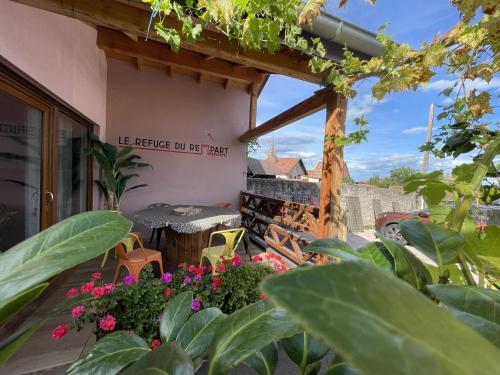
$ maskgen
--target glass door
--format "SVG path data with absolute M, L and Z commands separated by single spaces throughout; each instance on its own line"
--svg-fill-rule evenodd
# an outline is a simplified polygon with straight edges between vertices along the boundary
M 6 91 L 0 84 L 0 251 L 4 251 L 28 237 L 38 233 L 48 220 L 48 207 L 44 205 L 45 192 L 49 191 L 45 185 L 48 181 L 43 180 L 44 160 L 43 139 L 47 130 L 44 123 L 49 109 L 13 90 Z

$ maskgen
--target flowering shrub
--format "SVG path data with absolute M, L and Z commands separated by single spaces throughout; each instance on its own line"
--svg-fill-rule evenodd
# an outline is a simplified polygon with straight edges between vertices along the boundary
M 99 273 L 94 273 L 91 280 L 83 284 L 80 289 L 72 288 L 66 294 L 69 301 L 75 299 L 71 311 L 72 323 L 58 326 L 54 330 L 52 336 L 58 339 L 63 337 L 70 328 L 80 330 L 87 321 L 95 324 L 95 334 L 99 338 L 116 330 L 125 330 L 133 332 L 154 346 L 157 338 L 160 318 L 168 302 L 177 295 L 186 291 L 192 291 L 194 297 L 191 306 L 193 313 L 209 307 L 217 307 L 225 313 L 229 314 L 262 298 L 258 288 L 259 283 L 269 275 L 275 272 L 281 272 L 287 268 L 276 256 L 254 258 L 254 264 L 243 264 L 240 258 L 237 254 L 233 259 L 223 259 L 218 263 L 214 275 L 211 267 L 180 264 L 176 272 L 162 274 L 160 278 L 154 278 L 150 265 L 145 267 L 139 280 L 133 275 L 126 275 L 119 284 L 104 283 Z

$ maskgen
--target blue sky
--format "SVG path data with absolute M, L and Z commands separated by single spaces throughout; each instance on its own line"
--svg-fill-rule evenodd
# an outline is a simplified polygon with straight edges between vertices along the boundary
M 449 77 L 439 73 L 429 86 L 418 91 L 389 95 L 381 102 L 372 99 L 370 93 L 370 83 L 367 82 L 358 87 L 358 97 L 349 101 L 347 119 L 347 131 L 354 129 L 353 119 L 363 113 L 369 121 L 369 130 L 368 141 L 358 145 L 347 146 L 344 154 L 352 176 L 355 180 L 365 180 L 376 174 L 386 176 L 392 168 L 404 166 L 420 169 L 422 154 L 417 149 L 424 141 L 430 104 L 444 105 L 445 98 L 437 94 L 450 85 Z M 421 41 L 430 40 L 438 32 L 445 32 L 458 22 L 458 13 L 450 5 L 449 0 L 378 0 L 376 6 L 371 6 L 363 0 L 351 0 L 346 7 L 340 10 L 336 8 L 337 1 L 330 0 L 326 10 L 332 13 L 372 31 L 376 31 L 379 25 L 389 22 L 387 32 L 398 42 L 406 42 L 416 49 Z M 268 148 L 274 139 L 279 157 L 292 156 L 301 156 L 308 168 L 313 168 L 322 156 L 325 115 L 325 110 L 258 139 L 261 147 L 255 156 L 264 158 Z M 319 86 L 280 76 L 271 76 L 258 101 L 257 124 L 261 123 L 311 95 Z M 458 159 L 436 160 L 431 157 L 429 168 L 449 170 L 457 164 L 469 161 L 471 157 L 463 156 Z M 500 80 L 497 76 L 489 85 L 500 91 Z M 436 116 L 440 111 L 439 106 L 436 110 Z M 434 128 L 438 127 L 435 120 Z

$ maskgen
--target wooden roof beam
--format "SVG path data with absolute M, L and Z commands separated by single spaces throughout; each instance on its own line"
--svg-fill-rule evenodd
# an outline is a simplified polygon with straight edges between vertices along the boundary
M 196 53 L 180 49 L 179 53 L 172 52 L 167 45 L 158 42 L 141 40 L 134 42 L 120 32 L 100 27 L 98 27 L 97 46 L 105 51 L 110 51 L 121 55 L 148 60 L 161 64 L 182 67 L 192 70 L 196 72 L 247 83 L 252 82 L 259 82 L 263 79 L 261 73 L 255 69 L 251 68 L 233 67 L 226 62 L 213 59 L 206 61 Z
M 142 57 L 138 56 L 137 58 L 136 56 L 136 63 L 138 71 L 142 71 L 143 69 L 143 62 Z
M 202 40 L 195 42 L 182 41 L 181 47 L 205 55 L 215 56 L 219 59 L 223 59 L 252 67 L 270 73 L 280 74 L 315 83 L 321 83 L 321 76 L 311 72 L 308 64 L 309 58 L 297 51 L 283 48 L 281 52 L 273 54 L 249 49 L 245 50 L 218 31 L 205 29 L 201 34 Z M 60 14 L 83 21 L 145 37 L 151 13 L 144 4 L 127 1 L 103 0 L 73 0 L 69 1 L 55 0 L 13 0 L 13 1 Z M 173 15 L 165 18 L 165 27 L 181 30 L 182 25 Z M 149 38 L 165 43 L 152 29 L 149 34 Z
M 245 143 L 251 140 L 283 127 L 319 111 L 326 107 L 326 98 L 331 94 L 332 88 L 325 88 L 316 92 L 310 97 L 272 118 L 259 126 L 248 131 L 239 137 L 240 142 Z

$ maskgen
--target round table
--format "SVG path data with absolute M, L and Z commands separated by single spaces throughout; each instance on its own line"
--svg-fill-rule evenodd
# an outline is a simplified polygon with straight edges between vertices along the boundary
M 188 207 L 186 206 L 176 205 L 172 206 L 152 207 L 139 211 L 134 214 L 134 221 L 144 225 L 150 229 L 165 230 L 166 236 L 166 245 L 168 256 L 168 262 L 176 264 L 183 262 L 191 264 L 195 264 L 199 262 L 203 248 L 208 246 L 210 234 L 215 231 L 218 225 L 224 225 L 235 229 L 241 225 L 241 215 L 239 211 L 233 209 L 207 206 L 193 206 L 202 210 L 198 213 L 181 216 L 175 214 L 173 210 L 179 207 Z

